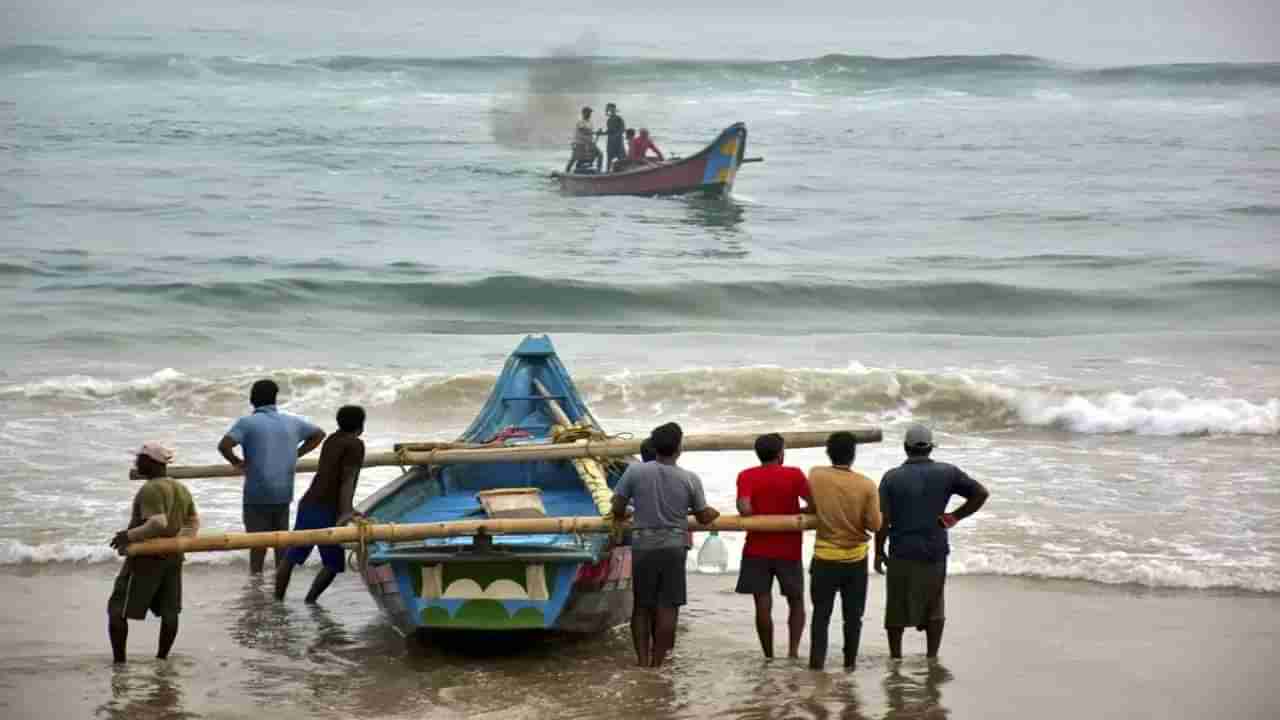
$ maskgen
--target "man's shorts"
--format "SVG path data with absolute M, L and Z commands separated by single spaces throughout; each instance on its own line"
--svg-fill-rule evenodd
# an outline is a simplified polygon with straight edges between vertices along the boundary
M 289 530 L 289 504 L 243 504 L 243 519 L 246 532 L 267 532 Z
M 638 607 L 650 609 L 661 607 L 678 607 L 686 604 L 686 564 L 687 550 L 683 548 L 663 548 L 639 550 L 632 548 L 632 579 L 634 604 Z
M 294 530 L 307 530 L 333 527 L 336 523 L 337 509 L 319 505 L 299 504 Z M 341 545 L 319 545 L 318 549 L 324 567 L 335 573 L 341 573 L 345 570 L 344 551 Z M 287 558 L 290 563 L 297 565 L 303 564 L 316 546 L 298 546 L 287 549 Z
M 887 564 L 885 622 L 885 628 L 914 627 L 923 630 L 930 622 L 941 621 L 945 619 L 945 600 L 946 560 L 936 561 L 923 561 L 903 560 L 890 558 Z
M 782 595 L 792 600 L 803 598 L 804 588 L 804 576 L 802 560 L 782 560 L 770 558 L 749 557 L 743 556 L 736 588 L 736 593 L 757 595 L 771 593 L 774 578 L 776 577 Z
M 165 558 L 130 558 L 115 580 L 113 591 L 108 602 L 108 612 L 111 617 L 120 617 L 136 620 L 144 620 L 148 610 L 161 619 L 175 619 L 180 612 L 182 600 L 181 561 Z
M 626 151 L 622 140 L 620 137 L 615 141 L 611 136 L 607 143 L 607 155 L 610 160 L 618 158 L 622 158 L 626 156 Z

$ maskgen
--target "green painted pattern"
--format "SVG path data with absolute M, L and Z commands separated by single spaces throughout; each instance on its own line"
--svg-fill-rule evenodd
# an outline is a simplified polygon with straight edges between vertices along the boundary
M 448 563 L 443 565 L 442 590 L 447 591 L 451 583 L 460 579 L 470 579 L 476 582 L 484 590 L 496 580 L 509 580 L 515 582 L 527 592 L 526 564 L 521 562 L 506 562 L 504 563 Z
M 503 630 L 508 629 L 535 629 L 544 627 L 543 613 L 534 608 L 526 607 L 510 615 L 500 601 L 485 599 L 469 600 L 459 608 L 455 616 L 451 618 L 444 607 L 428 607 L 421 612 L 422 625 L 429 627 Z

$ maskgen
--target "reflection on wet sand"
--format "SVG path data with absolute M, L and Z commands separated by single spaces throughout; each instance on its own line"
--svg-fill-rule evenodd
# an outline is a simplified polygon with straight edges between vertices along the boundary
M 96 710 L 95 716 L 116 720 L 177 720 L 199 717 L 184 709 L 184 697 L 181 686 L 185 679 L 177 666 L 177 661 L 172 660 L 136 663 L 129 665 L 116 665 L 112 667 L 110 699 Z
M 892 662 L 883 683 L 888 709 L 884 720 L 942 720 L 949 716 L 949 712 L 941 703 L 941 686 L 954 678 L 953 674 L 938 661 L 925 660 L 923 669 L 903 664 L 910 661 Z

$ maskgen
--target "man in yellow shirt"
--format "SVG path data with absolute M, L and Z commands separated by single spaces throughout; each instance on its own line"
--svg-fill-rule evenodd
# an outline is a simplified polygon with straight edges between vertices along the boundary
M 878 491 L 874 481 L 850 468 L 856 453 L 855 437 L 847 431 L 829 435 L 826 448 L 831 465 L 811 468 L 808 479 L 818 523 L 814 554 L 810 567 L 813 612 L 811 630 L 810 669 L 823 670 L 827 651 L 829 626 L 836 594 L 841 594 L 845 669 L 852 669 L 856 663 L 868 582 L 867 558 L 870 539 L 881 526 Z

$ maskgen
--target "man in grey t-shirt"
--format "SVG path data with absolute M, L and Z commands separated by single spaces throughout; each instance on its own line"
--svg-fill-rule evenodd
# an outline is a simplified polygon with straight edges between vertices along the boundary
M 720 514 L 707 505 L 701 482 L 697 475 L 675 465 L 680 453 L 682 430 L 676 423 L 667 423 L 655 429 L 650 438 L 656 457 L 655 461 L 630 464 L 615 489 L 612 505 L 614 518 L 626 519 L 628 504 L 633 505 L 632 579 L 634 604 L 631 629 L 639 666 L 659 668 L 674 645 L 679 606 L 686 603 L 686 568 L 688 515 L 691 511 L 700 523 L 711 523 Z

